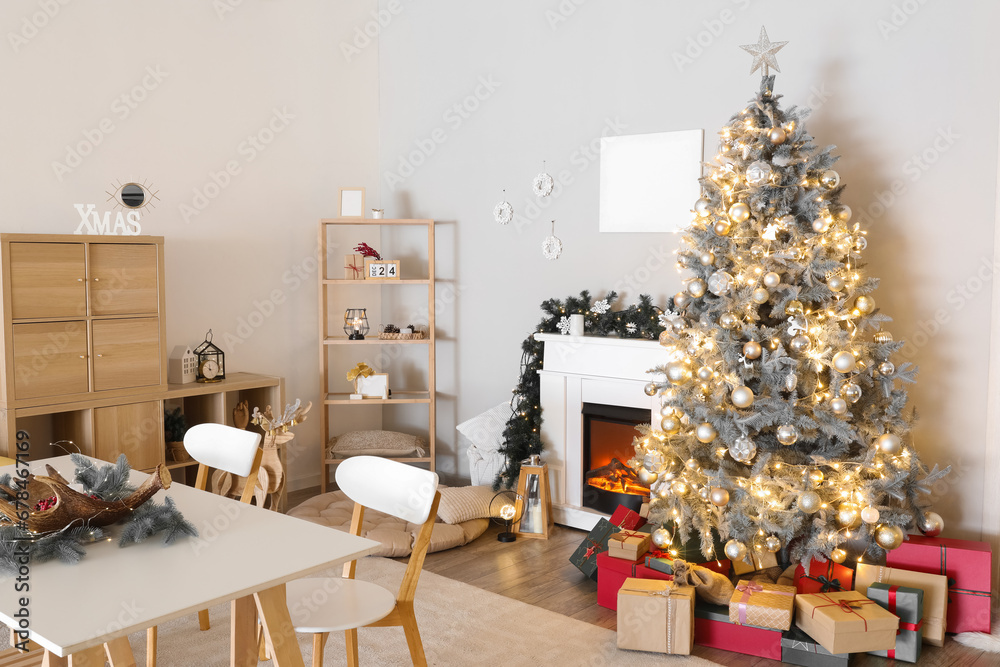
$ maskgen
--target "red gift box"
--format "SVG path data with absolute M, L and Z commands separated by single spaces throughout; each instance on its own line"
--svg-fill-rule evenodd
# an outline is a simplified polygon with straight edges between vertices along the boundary
M 729 622 L 729 611 L 727 606 L 712 605 L 699 601 L 695 608 L 695 644 L 718 649 L 780 661 L 782 656 L 781 643 L 782 631 L 760 628 L 754 626 L 738 625 Z
M 632 561 L 616 558 L 605 552 L 597 554 L 597 566 L 598 582 L 597 599 L 598 605 L 613 610 L 617 610 L 617 604 L 618 592 L 627 578 L 655 579 L 673 581 L 673 575 L 662 573 L 647 567 L 643 564 L 644 558 Z
M 811 559 L 808 574 L 800 564 L 796 568 L 794 574 L 794 583 L 798 594 L 805 594 L 824 593 L 832 591 L 849 591 L 853 589 L 853 583 L 854 571 L 847 567 L 830 561 L 823 562 L 816 559 Z
M 642 517 L 636 512 L 623 505 L 619 505 L 611 516 L 609 520 L 611 524 L 624 530 L 631 531 L 637 530 L 647 523 L 646 519 Z
M 990 598 L 992 561 L 990 545 L 981 542 L 910 535 L 899 548 L 889 551 L 887 555 L 887 566 L 894 568 L 943 575 L 948 579 L 948 599 L 947 632 L 991 632 Z

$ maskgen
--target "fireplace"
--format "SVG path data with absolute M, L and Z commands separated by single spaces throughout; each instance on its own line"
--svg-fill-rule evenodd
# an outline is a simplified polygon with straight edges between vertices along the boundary
M 642 423 L 649 423 L 650 410 L 583 402 L 582 411 L 583 418 L 582 467 L 584 474 L 583 507 L 610 514 L 621 504 L 637 511 L 648 496 L 649 489 L 639 481 L 636 473 L 627 463 L 634 453 L 633 440 L 637 434 L 635 427 Z

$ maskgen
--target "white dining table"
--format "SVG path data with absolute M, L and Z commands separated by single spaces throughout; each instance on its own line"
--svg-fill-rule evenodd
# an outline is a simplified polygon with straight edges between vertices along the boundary
M 256 620 L 260 618 L 276 666 L 299 667 L 304 664 L 285 600 L 285 583 L 375 552 L 380 547 L 377 542 L 202 491 L 174 482 L 169 489 L 157 493 L 153 499 L 160 503 L 168 496 L 199 532 L 199 537 L 185 536 L 166 546 L 161 534 L 123 548 L 116 543 L 121 527 L 105 528 L 108 539 L 85 546 L 86 553 L 76 565 L 55 560 L 30 565 L 28 593 L 15 592 L 16 577 L 0 577 L 0 621 L 14 629 L 18 624 L 19 597 L 27 597 L 30 638 L 46 649 L 45 665 L 102 664 L 106 652 L 113 665 L 134 663 L 126 635 L 226 602 L 232 602 L 231 666 L 251 667 L 257 664 Z M 75 466 L 68 455 L 30 462 L 31 472 L 43 475 L 46 462 L 72 482 Z M 130 482 L 138 486 L 148 475 L 133 470 Z M 0 474 L 14 472 L 14 466 L 0 467 Z

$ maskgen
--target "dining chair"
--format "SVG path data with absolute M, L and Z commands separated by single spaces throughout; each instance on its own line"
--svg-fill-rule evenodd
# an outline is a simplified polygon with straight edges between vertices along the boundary
M 253 497 L 263 453 L 260 447 L 261 434 L 216 423 L 204 423 L 192 427 L 186 432 L 183 440 L 185 449 L 199 464 L 195 484 L 196 489 L 206 490 L 210 469 L 219 469 L 247 479 L 239 502 L 250 503 Z M 156 667 L 157 626 L 147 629 L 147 667 Z M 200 630 L 205 631 L 210 629 L 209 610 L 203 610 L 198 613 Z
M 413 665 L 427 665 L 414 611 L 414 597 L 435 522 L 440 498 L 437 474 L 396 461 L 372 456 L 350 457 L 338 465 L 335 477 L 338 487 L 355 502 L 350 529 L 351 534 L 361 536 L 365 508 L 391 515 L 420 526 L 399 590 L 396 594 L 376 584 L 355 579 L 356 560 L 345 563 L 342 578 L 313 578 L 296 580 L 286 584 L 286 598 L 296 632 L 313 634 L 313 667 L 321 667 L 326 640 L 331 632 L 345 631 L 348 666 L 356 667 L 358 663 L 358 628 L 402 626 Z

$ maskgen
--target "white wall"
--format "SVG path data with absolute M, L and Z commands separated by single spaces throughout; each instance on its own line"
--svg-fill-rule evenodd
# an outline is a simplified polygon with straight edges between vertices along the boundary
M 446 396 L 439 411 L 439 469 L 467 475 L 464 453 L 457 446 L 453 425 L 509 397 L 518 370 L 519 344 L 539 319 L 538 303 L 549 297 L 618 288 L 630 303 L 640 292 L 651 292 L 661 304 L 680 287 L 672 262 L 658 260 L 676 247 L 676 237 L 665 234 L 598 234 L 598 166 L 582 149 L 615 123 L 626 134 L 704 127 L 711 157 L 718 128 L 756 92 L 760 77 L 748 75 L 751 58 L 737 46 L 755 42 L 762 23 L 773 40 L 790 42 L 777 56 L 782 71 L 775 84 L 785 103 L 815 108 L 808 126 L 819 145 L 838 144 L 847 203 L 870 220 L 869 270 L 884 280 L 875 300 L 897 320 L 890 328 L 897 338 L 916 342 L 907 351 L 922 373 L 910 396 L 923 417 L 914 435 L 926 461 L 955 466 L 939 506 L 953 535 L 975 537 L 980 533 L 991 270 L 978 277 L 979 264 L 992 262 L 998 85 L 988 74 L 998 65 L 998 48 L 992 34 L 1000 9 L 984 2 L 960 16 L 944 4 L 874 2 L 831 8 L 810 3 L 729 1 L 686 3 L 548 1 L 383 3 L 382 9 L 402 8 L 380 37 L 380 190 L 387 215 L 432 217 L 440 221 L 437 276 L 447 282 L 438 293 L 457 292 L 455 304 L 441 312 L 441 333 L 449 339 L 439 346 L 439 390 Z M 565 173 L 572 181 L 540 211 L 529 186 L 544 159 L 551 174 Z M 566 249 L 555 263 L 542 258 L 539 246 L 553 217 Z M 490 214 L 504 187 L 521 218 L 507 227 L 497 225 Z M 678 65 L 674 58 L 699 40 L 688 62 Z M 914 161 L 926 152 L 926 170 Z M 894 202 L 880 213 L 879 200 Z
M 337 188 L 348 185 L 377 186 L 377 48 L 370 45 L 348 63 L 337 45 L 369 20 L 376 3 L 303 0 L 294 3 L 185 0 L 170 2 L 43 3 L 21 0 L 3 3 L 0 12 L 5 38 L 0 50 L 0 73 L 4 98 L 0 131 L 0 198 L 5 208 L 1 229 L 6 232 L 72 233 L 79 221 L 74 203 L 103 204 L 114 180 L 147 179 L 161 199 L 142 219 L 143 233 L 166 237 L 167 344 L 198 344 L 209 327 L 226 353 L 228 370 L 283 375 L 288 399 L 318 400 L 316 258 L 317 219 L 336 215 Z M 318 408 L 310 420 L 298 428 L 290 469 L 291 487 L 318 484 Z M 65 161 L 66 146 L 80 143 L 105 117 L 115 126 L 72 171 L 57 178 L 51 163 Z M 231 160 L 240 171 L 206 203 L 203 210 L 185 220 L 181 205 L 194 206 L 195 190 L 203 191 Z M 164 73 L 151 91 L 138 91 L 134 110 L 115 100 L 142 83 L 147 66 Z M 258 151 L 244 141 L 261 131 L 270 143 Z M 27 43 L 12 44 L 11 37 L 23 30 L 28 20 Z M 276 109 L 290 117 L 268 128 Z M 40 4 L 59 7 L 53 18 L 46 18 Z M 274 295 L 284 300 L 274 308 L 266 303 Z M 216 12 L 227 4 L 236 5 L 232 12 Z M 241 320 L 260 325 L 241 329 Z M 32 18 L 44 27 L 30 29 Z

